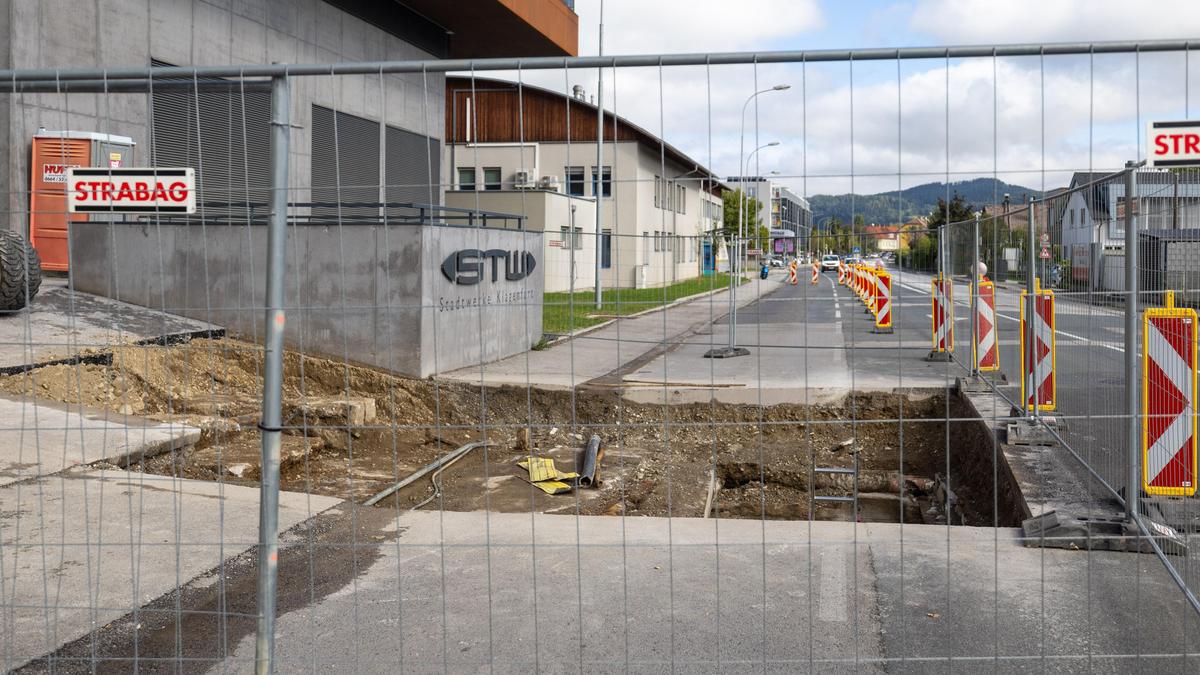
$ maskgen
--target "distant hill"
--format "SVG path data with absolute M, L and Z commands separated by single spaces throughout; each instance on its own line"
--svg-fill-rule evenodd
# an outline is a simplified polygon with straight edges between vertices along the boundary
M 824 225 L 826 219 L 833 216 L 848 224 L 852 222 L 854 213 L 862 214 L 866 223 L 886 224 L 900 222 L 914 216 L 928 215 L 936 206 L 939 198 L 945 198 L 948 186 L 940 181 L 906 188 L 898 197 L 895 191 L 865 195 L 852 194 L 832 195 L 815 195 L 809 198 L 815 223 L 820 227 Z M 1024 196 L 1040 196 L 1040 192 L 1023 186 L 1011 184 L 992 178 L 979 178 L 949 183 L 949 195 L 961 194 L 969 204 L 978 208 L 997 200 L 1005 193 L 1009 193 L 1013 202 L 1020 202 Z

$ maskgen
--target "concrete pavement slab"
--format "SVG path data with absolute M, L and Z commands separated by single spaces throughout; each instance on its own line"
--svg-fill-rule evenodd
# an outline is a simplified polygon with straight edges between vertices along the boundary
M 571 388 L 618 370 L 693 331 L 705 328 L 728 312 L 728 291 L 722 291 L 668 307 L 663 310 L 620 319 L 605 327 L 558 343 L 544 350 L 530 351 L 492 363 L 453 371 L 439 375 L 442 379 L 489 385 L 530 385 L 546 388 Z M 756 279 L 738 289 L 738 306 L 745 306 L 780 287 L 784 277 L 777 275 L 765 281 Z
M 1141 654 L 1160 672 L 1192 672 L 1198 660 L 1197 619 L 1154 557 L 1024 548 L 1018 530 L 893 524 L 596 517 L 432 512 L 401 514 L 399 540 L 379 545 L 380 557 L 345 589 L 280 618 L 277 642 L 280 670 L 325 669 L 372 671 L 403 668 L 407 672 L 765 672 L 1126 672 Z M 255 641 L 247 635 L 223 664 L 231 672 L 247 672 L 251 667 Z
M 39 476 L 53 474 L 74 466 L 102 461 L 122 465 L 127 458 L 138 458 L 195 444 L 200 439 L 201 429 L 177 423 L 160 423 L 143 418 L 38 401 L 0 398 L 0 486 Z
M 83 469 L 0 487 L 0 601 L 5 624 L 0 625 L 0 651 L 6 671 L 83 636 L 169 592 L 257 544 L 259 488 L 130 472 Z M 338 499 L 286 492 L 280 496 L 280 526 L 283 530 L 339 503 Z
M 27 309 L 12 313 L 0 313 L 0 372 L 20 371 L 31 365 L 51 363 L 86 356 L 94 357 L 112 346 L 165 338 L 169 339 L 221 331 L 216 325 L 69 289 L 65 278 L 47 278 Z

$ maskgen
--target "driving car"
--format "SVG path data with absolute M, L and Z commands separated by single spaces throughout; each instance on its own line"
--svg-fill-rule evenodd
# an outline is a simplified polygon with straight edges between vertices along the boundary
M 836 271 L 838 268 L 840 258 L 834 254 L 827 254 L 822 257 L 820 266 L 822 271 Z

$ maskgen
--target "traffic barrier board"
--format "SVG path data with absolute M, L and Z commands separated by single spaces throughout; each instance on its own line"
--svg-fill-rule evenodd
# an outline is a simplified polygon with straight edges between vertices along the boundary
M 932 323 L 933 351 L 940 353 L 954 351 L 954 339 L 952 287 L 951 279 L 939 277 L 932 280 Z
M 1173 294 L 1168 293 L 1167 307 L 1146 309 L 1143 319 L 1142 426 L 1142 446 L 1143 488 L 1149 495 L 1192 496 L 1196 493 L 1197 459 L 1196 417 L 1197 385 L 1197 314 L 1193 309 L 1174 308 Z
M 876 275 L 876 302 L 875 325 L 876 330 L 890 332 L 892 325 L 891 278 L 887 271 L 878 271 Z
M 1029 292 L 1022 292 L 1020 307 L 1021 396 L 1026 410 L 1033 411 L 1036 404 L 1038 410 L 1051 411 L 1056 410 L 1056 350 L 1055 327 L 1055 303 L 1053 291 L 1039 288 L 1035 283 L 1035 316 L 1033 324 L 1036 349 L 1028 349 L 1026 318 Z
M 976 334 L 973 346 L 977 369 L 982 372 L 990 372 L 1000 370 L 999 355 L 994 303 L 994 283 L 989 281 L 982 281 L 977 284 L 977 296 Z

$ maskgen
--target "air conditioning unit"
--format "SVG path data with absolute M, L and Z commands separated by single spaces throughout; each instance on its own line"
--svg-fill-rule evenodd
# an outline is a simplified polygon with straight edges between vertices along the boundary
M 536 187 L 537 173 L 536 167 L 533 169 L 519 169 L 515 171 L 514 186 L 518 189 L 532 189 Z
M 543 176 L 538 183 L 538 187 L 541 189 L 548 190 L 556 192 L 560 192 L 560 184 L 557 176 L 552 175 L 550 176 Z

